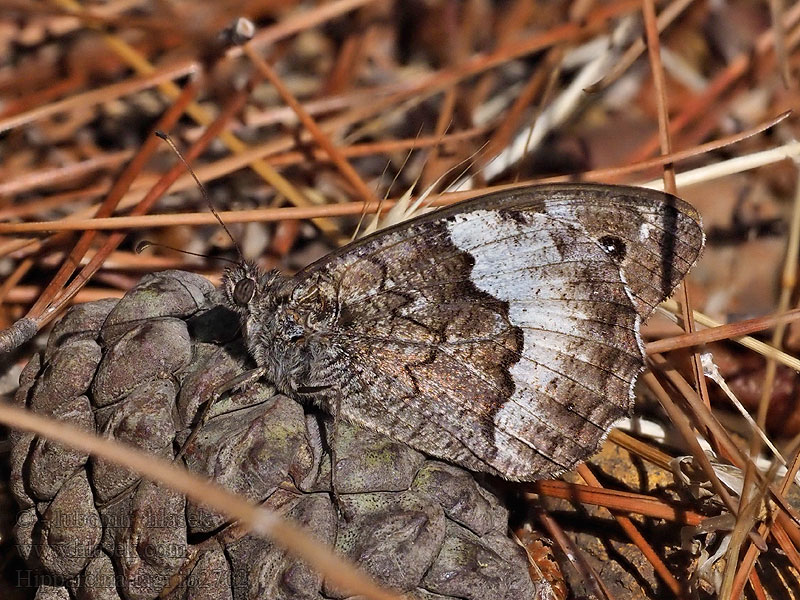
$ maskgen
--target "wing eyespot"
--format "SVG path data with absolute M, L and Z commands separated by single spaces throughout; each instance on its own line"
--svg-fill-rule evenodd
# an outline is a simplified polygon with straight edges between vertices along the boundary
M 625 258 L 627 254 L 627 245 L 621 238 L 611 235 L 604 235 L 598 240 L 603 250 L 614 262 L 621 263 Z

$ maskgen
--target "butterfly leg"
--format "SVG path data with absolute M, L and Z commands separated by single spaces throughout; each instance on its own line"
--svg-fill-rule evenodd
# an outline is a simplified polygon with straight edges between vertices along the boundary
M 180 459 L 210 416 L 211 409 L 216 402 L 221 396 L 230 391 L 239 391 L 245 389 L 260 379 L 264 373 L 264 368 L 258 367 L 244 372 L 225 382 L 215 389 L 208 401 L 204 405 L 196 421 L 195 426 L 188 437 L 185 441 L 176 455 L 175 460 Z
M 339 421 L 340 423 L 341 392 L 337 390 L 335 402 L 333 403 L 331 433 L 328 443 L 331 459 L 331 491 L 333 502 L 339 514 L 346 521 L 350 521 L 352 517 L 342 501 L 338 491 L 337 477 L 338 467 L 338 459 L 337 454 Z

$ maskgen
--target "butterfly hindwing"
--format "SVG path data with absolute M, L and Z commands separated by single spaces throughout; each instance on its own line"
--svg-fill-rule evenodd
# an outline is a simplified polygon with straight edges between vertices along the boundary
M 557 474 L 591 455 L 615 420 L 630 411 L 632 385 L 644 364 L 638 322 L 668 294 L 695 261 L 702 245 L 702 232 L 694 209 L 671 195 L 632 188 L 591 185 L 538 186 L 476 198 L 379 232 L 329 255 L 287 281 L 280 296 L 287 309 L 306 329 L 304 354 L 309 360 L 293 388 L 313 390 L 330 411 L 339 406 L 343 418 L 386 434 L 417 449 L 474 470 L 491 472 L 510 479 L 530 480 Z

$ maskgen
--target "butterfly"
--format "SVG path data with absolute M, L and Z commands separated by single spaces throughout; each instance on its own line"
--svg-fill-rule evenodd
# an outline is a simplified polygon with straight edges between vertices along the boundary
M 641 188 L 593 184 L 562 184 L 525 187 L 481 196 L 406 221 L 339 248 L 291 277 L 244 262 L 225 270 L 222 287 L 226 305 L 239 314 L 247 347 L 264 378 L 283 394 L 316 405 L 334 416 L 384 434 L 422 452 L 472 470 L 524 481 L 555 476 L 593 455 L 612 426 L 632 409 L 634 383 L 646 364 L 639 326 L 670 293 L 698 259 L 705 241 L 700 218 L 694 207 L 670 194 Z

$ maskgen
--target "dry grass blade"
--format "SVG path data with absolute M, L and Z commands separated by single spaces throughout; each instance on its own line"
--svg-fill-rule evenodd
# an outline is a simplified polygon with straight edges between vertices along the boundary
M 683 188 L 705 182 L 710 181 L 789 159 L 796 159 L 800 154 L 800 142 L 792 141 L 781 146 L 724 161 L 678 174 L 676 180 L 678 185 Z M 650 187 L 654 189 L 663 189 L 661 180 L 655 180 L 642 183 L 643 187 Z
M 0 196 L 10 196 L 28 191 L 40 187 L 46 187 L 109 168 L 117 167 L 129 160 L 134 153 L 127 151 L 122 151 L 87 160 L 79 164 L 74 164 L 58 169 L 49 169 L 41 173 L 34 173 L 0 184 Z
M 274 26 L 263 29 L 254 36 L 250 43 L 254 48 L 265 47 L 293 34 L 302 32 L 348 13 L 362 6 L 370 4 L 376 0 L 336 0 L 290 16 Z M 234 56 L 243 52 L 241 48 L 236 47 L 229 50 L 229 55 Z
M 733 443 L 726 432 L 713 417 L 705 405 L 699 402 L 694 393 L 674 370 L 666 369 L 665 373 L 670 379 L 682 392 L 689 401 L 695 415 L 703 426 L 707 427 L 716 440 L 720 444 L 726 455 L 739 469 L 744 470 L 749 461 Z M 775 532 L 775 538 L 784 552 L 792 558 L 793 564 L 798 559 L 796 564 L 800 564 L 800 555 L 797 550 L 800 540 L 800 532 L 792 510 L 787 504 L 781 493 L 775 485 L 769 484 L 771 498 L 776 502 L 779 509 L 776 519 Z M 732 588 L 731 597 L 738 596 L 749 569 L 754 563 L 758 550 L 756 545 L 752 544 L 748 550 L 742 563 L 742 567 L 738 572 L 741 576 L 735 580 Z M 760 481 L 765 481 L 764 475 L 754 470 Z M 762 527 L 759 532 L 762 536 L 768 530 Z M 712 484 L 717 475 L 712 475 Z M 695 458 L 700 456 L 694 451 Z M 713 473 L 713 469 L 705 473 Z

